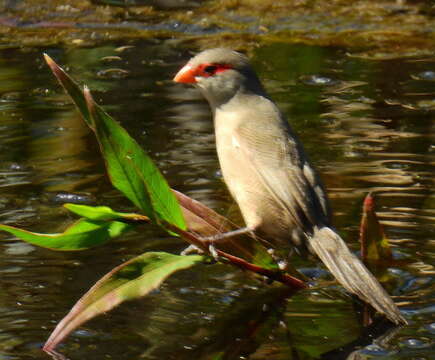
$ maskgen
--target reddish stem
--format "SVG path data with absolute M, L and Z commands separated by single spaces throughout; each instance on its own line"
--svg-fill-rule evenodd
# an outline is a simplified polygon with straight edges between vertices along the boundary
M 304 289 L 308 286 L 303 281 L 284 273 L 267 269 L 257 265 L 250 263 L 243 259 L 232 255 L 218 249 L 216 249 L 218 256 L 226 259 L 230 263 L 238 268 L 259 274 L 267 277 L 272 280 L 280 282 L 296 290 Z M 172 231 L 178 234 L 184 238 L 190 243 L 199 248 L 209 254 L 208 243 L 203 242 L 199 237 L 190 232 L 181 229 L 171 224 L 167 223 L 164 225 Z

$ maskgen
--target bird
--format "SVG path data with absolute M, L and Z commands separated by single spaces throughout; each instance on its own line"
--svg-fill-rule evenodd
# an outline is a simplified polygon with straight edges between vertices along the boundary
M 224 182 L 239 208 L 246 226 L 222 236 L 232 236 L 236 233 L 250 232 L 270 241 L 278 249 L 296 249 L 299 253 L 317 256 L 345 289 L 354 294 L 396 324 L 408 324 L 395 303 L 375 277 L 349 248 L 331 224 L 331 212 L 325 189 L 318 175 L 310 163 L 301 143 L 284 115 L 266 92 L 246 55 L 226 48 L 211 48 L 203 51 L 190 59 L 176 74 L 172 81 L 196 86 L 208 102 L 213 115 L 216 149 Z

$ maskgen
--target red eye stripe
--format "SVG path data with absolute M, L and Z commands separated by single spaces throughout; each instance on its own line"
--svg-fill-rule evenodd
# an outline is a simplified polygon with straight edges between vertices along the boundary
M 198 75 L 199 75 L 203 77 L 209 77 L 214 75 L 225 71 L 229 69 L 232 69 L 232 66 L 225 64 L 224 64 L 205 63 L 198 66 L 197 69 Z

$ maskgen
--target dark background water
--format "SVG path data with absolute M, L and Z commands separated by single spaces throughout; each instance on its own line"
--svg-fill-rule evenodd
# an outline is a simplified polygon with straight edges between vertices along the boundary
M 267 286 L 226 265 L 200 266 L 178 273 L 146 298 L 128 303 L 80 327 L 59 349 L 72 359 L 314 359 L 322 356 L 326 359 L 432 359 L 434 354 L 432 344 L 435 328 L 433 297 L 435 206 L 433 187 L 435 148 L 434 141 L 434 99 L 435 72 L 433 57 L 396 57 L 392 59 L 376 60 L 349 56 L 347 48 L 335 46 L 312 46 L 259 40 L 249 55 L 268 91 L 287 115 L 327 186 L 335 216 L 333 224 L 356 252 L 362 200 L 370 190 L 377 194 L 379 215 L 394 247 L 394 255 L 403 262 L 389 269 L 390 281 L 386 286 L 411 323 L 408 327 L 387 332 L 364 333 L 356 304 L 321 271 L 316 263 L 295 259 L 296 264 L 321 277 L 314 288 L 285 299 L 276 288 Z M 132 206 L 109 184 L 95 140 L 43 62 L 42 53 L 47 52 L 74 77 L 89 86 L 98 100 L 152 156 L 172 186 L 222 213 L 237 219 L 233 204 L 219 175 L 211 119 L 207 105 L 194 89 L 172 83 L 172 76 L 198 48 L 177 43 L 172 36 L 144 40 L 102 41 L 92 46 L 5 46 L 0 49 L 0 222 L 42 232 L 62 231 L 73 219 L 60 205 L 72 200 L 87 204 L 106 204 L 118 210 L 133 210 Z M 0 359 L 46 359 L 40 348 L 56 324 L 80 297 L 104 274 L 124 261 L 149 250 L 159 250 L 177 253 L 186 246 L 181 240 L 169 237 L 150 225 L 120 238 L 102 247 L 81 252 L 56 252 L 31 246 L 4 233 L 0 233 Z M 357 354 L 350 354 L 352 346 L 341 353 L 325 354 L 362 338 L 368 339 Z

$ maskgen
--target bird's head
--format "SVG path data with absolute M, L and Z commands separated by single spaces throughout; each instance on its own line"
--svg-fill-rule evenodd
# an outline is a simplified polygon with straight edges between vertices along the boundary
M 232 97 L 238 93 L 248 91 L 257 93 L 259 92 L 264 93 L 261 85 L 255 73 L 251 67 L 246 56 L 242 54 L 226 48 L 215 48 L 206 50 L 193 57 L 183 68 L 182 67 L 173 79 L 175 82 L 193 84 L 197 86 L 212 106 L 217 107 L 229 101 Z

